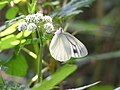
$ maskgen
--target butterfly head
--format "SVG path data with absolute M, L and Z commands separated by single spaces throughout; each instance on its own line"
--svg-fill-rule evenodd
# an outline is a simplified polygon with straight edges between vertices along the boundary
M 60 27 L 55 33 L 55 34 L 59 34 L 58 35 L 62 33 L 63 31 L 64 30 Z

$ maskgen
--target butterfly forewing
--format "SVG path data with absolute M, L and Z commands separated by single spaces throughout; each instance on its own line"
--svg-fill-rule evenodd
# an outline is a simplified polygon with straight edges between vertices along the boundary
M 62 61 L 66 61 L 70 59 L 71 57 L 71 47 L 69 42 L 64 34 L 55 34 L 51 42 L 50 46 L 49 50 L 50 48 L 50 52 L 53 58 L 55 58 L 57 60 Z

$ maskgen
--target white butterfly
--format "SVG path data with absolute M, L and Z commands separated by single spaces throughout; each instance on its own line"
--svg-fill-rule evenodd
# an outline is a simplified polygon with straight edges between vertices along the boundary
M 65 62 L 71 58 L 71 57 L 76 58 L 84 57 L 85 56 L 88 54 L 86 47 L 76 38 L 72 35 L 66 32 L 64 32 L 62 28 L 59 28 L 55 33 L 55 35 L 54 35 L 50 44 L 49 51 L 50 49 L 51 56 L 55 59 L 59 61 L 63 61 Z

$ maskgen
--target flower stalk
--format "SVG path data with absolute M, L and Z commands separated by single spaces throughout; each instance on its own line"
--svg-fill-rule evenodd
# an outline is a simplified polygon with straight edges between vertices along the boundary
M 39 55 L 38 60 L 38 83 L 41 82 L 42 82 L 42 59 L 43 53 L 42 55 L 43 51 L 43 46 L 42 35 L 42 31 L 39 31 L 39 29 L 37 30 L 38 34 L 38 37 L 40 49 L 39 53 L 38 57 Z

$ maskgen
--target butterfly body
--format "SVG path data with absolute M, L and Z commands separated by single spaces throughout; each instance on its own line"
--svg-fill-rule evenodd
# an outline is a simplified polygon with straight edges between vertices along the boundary
M 61 29 L 60 29 L 56 31 L 54 36 L 53 37 L 52 41 L 51 42 L 50 46 L 49 50 L 50 48 L 50 52 L 52 56 L 52 57 L 59 61 L 64 61 L 64 62 L 69 60 L 71 57 L 76 58 L 78 58 L 86 56 L 88 53 L 86 47 L 76 38 L 72 35 L 66 32 L 65 32 Z

